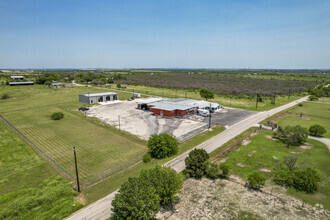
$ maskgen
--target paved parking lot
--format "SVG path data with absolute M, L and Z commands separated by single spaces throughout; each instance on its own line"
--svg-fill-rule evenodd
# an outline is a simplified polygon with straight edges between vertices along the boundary
M 163 117 L 153 115 L 152 112 L 137 109 L 137 105 L 135 101 L 116 101 L 89 108 L 91 109 L 87 112 L 87 116 L 96 117 L 104 122 L 121 129 L 131 133 L 143 139 L 148 140 L 150 136 L 154 134 L 167 133 L 173 134 L 180 142 L 188 139 L 203 131 L 208 128 L 209 118 L 198 115 L 196 115 L 186 118 L 161 118 Z M 242 110 L 241 109 L 225 108 L 219 112 L 212 114 L 211 122 L 212 126 L 220 124 L 226 126 L 226 125 L 231 126 L 237 122 L 257 113 L 257 112 Z

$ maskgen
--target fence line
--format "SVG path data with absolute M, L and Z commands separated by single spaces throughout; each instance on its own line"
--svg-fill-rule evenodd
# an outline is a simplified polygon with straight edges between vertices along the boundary
M 45 159 L 50 162 L 53 166 L 55 168 L 61 173 L 63 174 L 71 180 L 75 180 L 75 177 L 59 164 L 51 157 L 36 145 L 28 138 L 22 133 L 12 124 L 2 115 L 0 113 L 0 118 L 4 121 L 16 132 L 31 146 Z

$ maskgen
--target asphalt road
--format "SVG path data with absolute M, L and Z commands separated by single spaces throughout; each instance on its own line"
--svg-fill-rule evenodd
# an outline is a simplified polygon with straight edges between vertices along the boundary
M 258 113 L 247 118 L 229 127 L 228 129 L 214 137 L 204 142 L 195 148 L 204 149 L 209 153 L 220 147 L 227 142 L 249 128 L 254 126 L 268 117 L 277 113 L 293 106 L 299 103 L 307 100 L 307 96 L 303 98 L 287 104 L 268 111 Z M 66 219 L 73 220 L 94 220 L 98 219 L 101 220 L 108 219 L 111 214 L 111 203 L 117 191 L 116 191 L 84 208 L 78 211 Z M 165 164 L 164 166 L 170 166 L 178 172 L 184 171 L 185 166 L 185 159 L 188 155 L 190 151 L 188 151 Z

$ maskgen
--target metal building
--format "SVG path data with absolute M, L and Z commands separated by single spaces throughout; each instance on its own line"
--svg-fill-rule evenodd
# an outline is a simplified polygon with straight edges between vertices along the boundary
M 91 104 L 100 102 L 104 102 L 118 100 L 119 98 L 118 94 L 114 92 L 106 92 L 104 93 L 99 93 L 85 94 L 79 95 L 79 101 L 83 103 Z

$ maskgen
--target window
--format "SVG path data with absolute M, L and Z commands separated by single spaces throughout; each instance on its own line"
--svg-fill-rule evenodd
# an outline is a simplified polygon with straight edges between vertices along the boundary
M 179 115 L 181 115 L 181 112 L 176 113 Z

